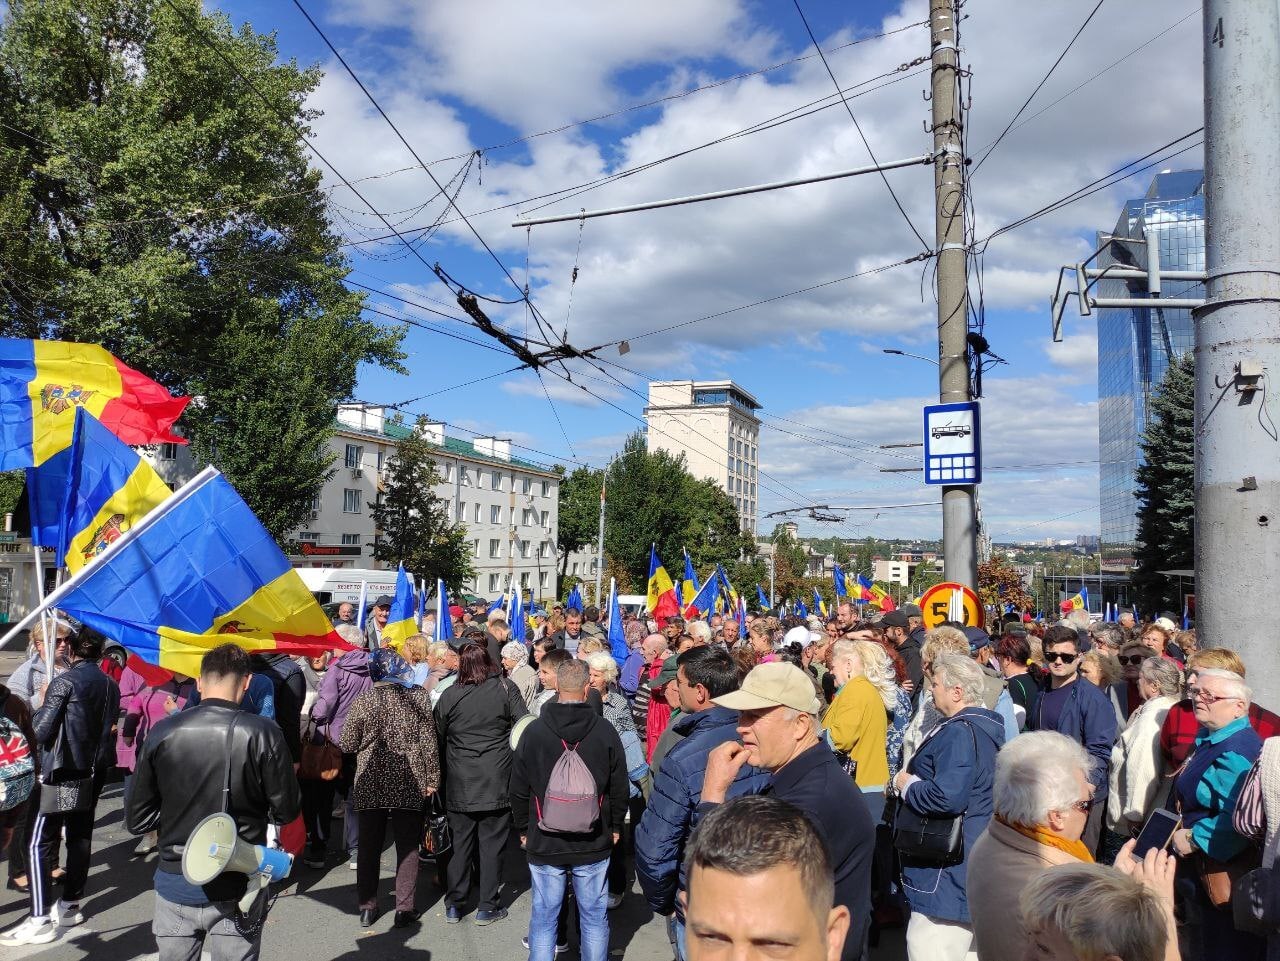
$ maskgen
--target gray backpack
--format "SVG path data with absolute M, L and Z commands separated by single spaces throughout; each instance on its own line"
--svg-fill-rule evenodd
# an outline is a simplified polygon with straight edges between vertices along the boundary
M 578 834 L 589 833 L 597 823 L 603 799 L 597 794 L 595 778 L 577 752 L 577 744 L 571 746 L 562 740 L 564 751 L 552 769 L 544 797 L 539 803 L 535 797 L 539 828 L 543 833 L 566 834 Z

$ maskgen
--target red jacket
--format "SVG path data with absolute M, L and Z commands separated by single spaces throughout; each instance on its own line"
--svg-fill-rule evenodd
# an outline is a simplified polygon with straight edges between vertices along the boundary
M 1190 753 L 1200 726 L 1195 717 L 1191 699 L 1184 699 L 1170 708 L 1160 731 L 1160 749 L 1166 764 L 1166 770 L 1172 772 L 1181 766 Z M 1280 716 L 1255 704 L 1250 704 L 1248 713 L 1250 724 L 1262 740 L 1280 734 Z

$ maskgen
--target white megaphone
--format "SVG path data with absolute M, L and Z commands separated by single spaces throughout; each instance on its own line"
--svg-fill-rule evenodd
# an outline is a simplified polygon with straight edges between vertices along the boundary
M 234 819 L 225 812 L 207 816 L 198 824 L 188 839 L 182 856 L 182 872 L 188 883 L 202 887 L 225 871 L 249 875 L 249 888 L 239 904 L 241 912 L 249 911 L 262 888 L 289 875 L 293 862 L 293 855 L 261 845 L 252 845 L 240 839 Z

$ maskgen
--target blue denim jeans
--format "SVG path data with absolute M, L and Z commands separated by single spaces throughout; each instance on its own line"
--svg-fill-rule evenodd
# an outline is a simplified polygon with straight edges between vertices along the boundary
M 532 886 L 532 901 L 529 934 L 530 961 L 554 961 L 557 920 L 565 895 L 566 885 L 571 877 L 580 920 L 580 961 L 608 961 L 609 929 L 607 910 L 607 878 L 609 857 L 596 862 L 572 867 L 529 864 Z

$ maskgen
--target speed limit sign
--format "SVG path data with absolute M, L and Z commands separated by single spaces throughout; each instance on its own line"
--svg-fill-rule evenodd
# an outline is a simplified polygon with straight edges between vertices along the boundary
M 983 606 L 977 594 L 966 586 L 952 582 L 943 582 L 932 587 L 924 593 L 921 599 L 921 611 L 926 626 L 931 629 L 949 620 L 958 621 L 969 627 L 984 627 L 985 614 Z

